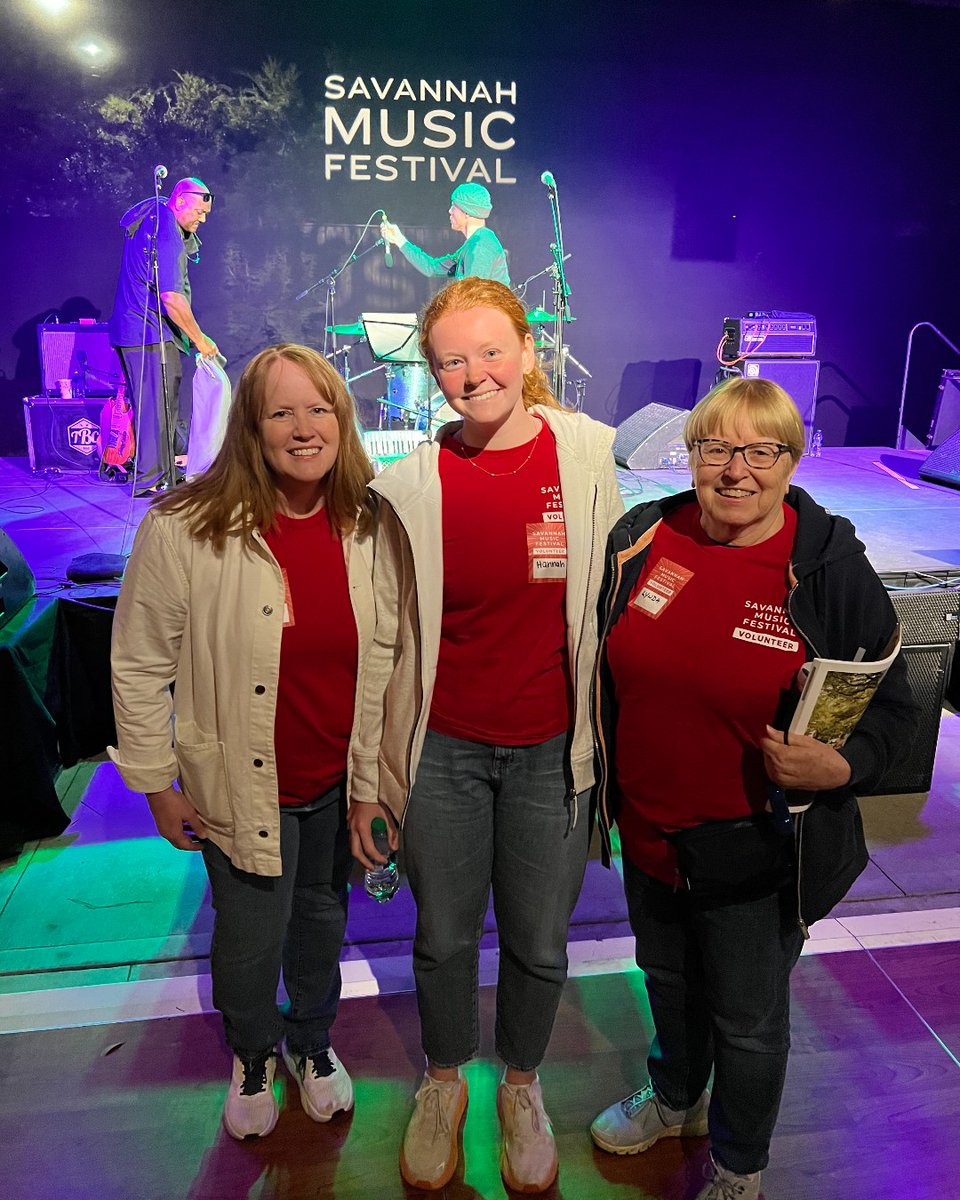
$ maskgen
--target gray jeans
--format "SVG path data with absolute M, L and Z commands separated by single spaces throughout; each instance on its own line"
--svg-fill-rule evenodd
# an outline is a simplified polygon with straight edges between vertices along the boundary
M 210 840 L 203 844 L 203 855 L 210 881 L 215 917 L 211 962 L 214 1004 L 223 1015 L 226 1039 L 233 1052 L 249 1057 L 273 1048 L 284 1035 L 292 1053 L 312 1053 L 330 1046 L 329 1030 L 336 1016 L 341 986 L 339 960 L 346 925 L 347 885 L 352 865 L 345 819 L 345 794 L 342 784 L 305 810 L 280 809 L 282 876 L 259 876 L 238 870 Z M 281 1012 L 277 1005 L 277 992 L 281 966 L 288 1001 Z
M 428 730 L 404 826 L 404 863 L 417 908 L 414 966 L 424 1053 L 436 1066 L 457 1066 L 475 1055 L 479 1045 L 478 956 L 488 898 L 492 887 L 500 950 L 495 1033 L 497 1051 L 506 1064 L 519 1070 L 535 1070 L 545 1053 L 566 976 L 568 924 L 583 881 L 589 838 L 589 811 L 584 796 L 578 810 L 565 770 L 567 734 L 533 746 L 495 746 L 455 739 Z

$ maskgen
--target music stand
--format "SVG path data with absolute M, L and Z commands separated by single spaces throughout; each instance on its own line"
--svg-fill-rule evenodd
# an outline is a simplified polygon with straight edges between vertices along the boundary
M 362 313 L 360 319 L 363 324 L 367 341 L 372 355 L 377 361 L 400 364 L 424 364 L 425 360 L 419 351 L 418 336 L 418 319 L 416 313 Z

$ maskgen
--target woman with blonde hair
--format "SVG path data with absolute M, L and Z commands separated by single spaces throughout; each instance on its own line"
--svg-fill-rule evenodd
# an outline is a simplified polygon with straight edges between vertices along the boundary
M 598 807 L 608 854 L 611 823 L 618 823 L 627 904 L 656 1034 L 648 1056 L 648 1082 L 595 1117 L 590 1132 L 597 1147 L 617 1155 L 641 1154 L 663 1138 L 709 1136 L 711 1156 L 699 1200 L 757 1200 L 782 1096 L 790 1043 L 790 977 L 810 926 L 841 900 L 868 861 L 856 794 L 874 790 L 908 745 L 917 719 L 902 654 L 895 661 L 842 750 L 788 730 L 805 663 L 814 657 L 882 659 L 898 622 L 892 605 L 848 519 L 829 513 L 791 481 L 804 448 L 804 425 L 792 398 L 772 380 L 739 378 L 723 381 L 696 405 L 684 426 L 694 490 L 640 504 L 624 516 L 609 536 L 595 697 L 599 756 Z
M 160 834 L 179 850 L 203 852 L 215 911 L 211 964 L 214 1003 L 223 1015 L 226 1038 L 235 1058 L 223 1115 L 226 1131 L 238 1138 L 267 1135 L 279 1117 L 273 1084 L 279 1040 L 308 1115 L 321 1122 L 353 1106 L 353 1084 L 329 1043 L 340 992 L 339 970 L 351 860 L 346 824 L 350 748 L 358 722 L 366 656 L 373 635 L 371 469 L 357 435 L 352 400 L 338 375 L 316 350 L 284 343 L 258 353 L 241 375 L 220 454 L 206 473 L 152 505 L 138 531 L 114 620 L 112 662 L 118 748 L 110 752 L 129 788 L 145 792 Z M 278 1011 L 276 996 L 281 968 L 289 1003 Z
M 586 793 L 594 781 L 588 690 L 596 646 L 595 610 L 606 532 L 623 511 L 611 453 L 613 431 L 583 415 L 560 409 L 536 361 L 533 338 L 518 299 L 501 283 L 472 277 L 451 284 L 431 300 L 422 317 L 421 347 L 446 401 L 461 419 L 441 427 L 436 438 L 385 471 L 371 485 L 381 499 L 375 578 L 377 625 L 354 764 L 355 790 L 349 817 L 354 854 L 363 863 L 379 862 L 369 825 L 381 813 L 403 829 L 405 865 L 418 912 L 413 961 L 427 1068 L 401 1148 L 401 1173 L 410 1186 L 442 1189 L 458 1166 L 458 1129 L 468 1103 L 462 1068 L 478 1049 L 478 949 L 491 887 L 500 945 L 495 1044 L 506 1068 L 497 1095 L 503 1138 L 501 1171 L 508 1186 L 524 1192 L 543 1192 L 558 1173 L 555 1143 L 537 1077 L 566 977 L 568 921 L 581 886 L 591 825 Z

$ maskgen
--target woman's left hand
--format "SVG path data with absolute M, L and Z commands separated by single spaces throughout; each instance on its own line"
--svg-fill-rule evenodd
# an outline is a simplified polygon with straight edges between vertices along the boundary
M 784 789 L 794 789 L 810 791 L 829 790 L 846 785 L 851 778 L 851 768 L 847 760 L 832 747 L 806 735 L 790 734 L 789 739 L 785 733 L 767 725 L 767 736 L 761 739 L 760 746 L 763 753 L 766 771 L 770 780 Z

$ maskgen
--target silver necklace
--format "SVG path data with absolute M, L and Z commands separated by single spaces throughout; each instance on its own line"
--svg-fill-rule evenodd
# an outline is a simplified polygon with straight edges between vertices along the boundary
M 523 460 L 517 467 L 510 471 L 494 472 L 480 465 L 477 460 L 484 451 L 482 449 L 476 457 L 463 456 L 473 467 L 490 477 L 503 477 L 515 475 L 525 467 L 532 457 L 537 445 L 538 439 L 543 428 L 543 424 L 541 421 L 540 428 L 531 443 L 529 452 Z M 462 449 L 467 450 L 466 446 L 462 439 L 462 430 L 457 435 Z

